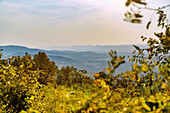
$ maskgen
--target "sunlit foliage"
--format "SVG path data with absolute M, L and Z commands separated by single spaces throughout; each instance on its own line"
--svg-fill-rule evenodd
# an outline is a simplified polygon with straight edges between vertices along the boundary
M 14 57 L 6 59 L 0 60 L 0 109 L 1 107 L 0 112 L 19 112 L 19 111 L 28 109 L 31 105 L 32 103 L 32 99 L 38 87 L 37 77 L 37 73 L 36 72 L 31 70 L 32 66 L 33 66 L 33 62 L 31 62 L 30 56 L 24 56 L 23 58 L 19 57 Z
M 0 52 L 0 112 L 5 113 L 54 113 L 120 113 L 143 113 L 147 112 L 154 113 L 170 113 L 170 57 L 169 53 L 170 47 L 170 33 L 168 25 L 164 26 L 163 23 L 162 16 L 159 22 L 158 20 L 158 24 L 166 28 L 166 32 L 156 33 L 154 38 L 141 37 L 142 41 L 146 41 L 148 46 L 146 48 L 142 48 L 136 45 L 133 45 L 135 49 L 132 53 L 132 57 L 127 57 L 132 64 L 131 69 L 123 73 L 120 73 L 115 76 L 114 75 L 115 70 L 125 63 L 125 56 L 119 56 L 116 51 L 110 51 L 109 54 L 111 59 L 108 63 L 108 67 L 102 71 L 93 75 L 95 80 L 86 75 L 88 71 L 84 70 L 79 70 L 73 67 L 67 66 L 60 69 L 48 57 L 45 52 L 40 52 L 33 57 L 27 53 L 22 57 L 13 57 L 6 59 L 1 59 L 2 55 Z M 135 3 L 143 5 L 147 4 L 141 0 L 127 0 L 126 6 Z M 137 18 L 141 17 L 143 16 L 135 14 Z
M 132 57 L 129 57 L 129 62 L 132 62 L 131 70 L 119 74 L 113 77 L 115 70 L 121 66 L 121 64 L 125 63 L 125 56 L 119 56 L 116 51 L 110 51 L 109 54 L 111 59 L 108 63 L 108 67 L 101 72 L 94 74 L 95 80 L 85 75 L 86 71 L 84 70 L 79 70 L 73 67 L 67 66 L 60 69 L 51 61 L 50 61 L 45 53 L 40 52 L 34 56 L 34 58 L 27 54 L 22 57 L 18 56 L 0 60 L 0 112 L 10 112 L 33 113 L 50 113 L 62 113 L 72 112 L 77 113 L 83 112 L 85 113 L 106 112 L 110 113 L 115 112 L 131 112 L 135 113 L 154 112 L 158 113 L 163 112 L 170 112 L 170 85 L 169 87 L 170 79 L 170 71 L 169 48 L 170 50 L 169 39 L 170 37 L 163 33 L 155 33 L 156 39 L 148 38 L 143 36 L 140 38 L 144 41 L 147 41 L 147 48 L 141 48 L 135 44 L 134 47 L 136 50 L 132 52 Z M 47 81 L 45 83 L 40 81 L 40 77 L 43 81 Z M 41 59 L 45 64 L 47 65 L 42 64 Z

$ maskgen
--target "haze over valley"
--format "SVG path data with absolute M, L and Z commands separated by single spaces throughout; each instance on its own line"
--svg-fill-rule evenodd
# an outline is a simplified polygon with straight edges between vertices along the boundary
M 0 49 L 3 49 L 2 54 L 3 52 L 3 58 L 8 58 L 12 56 L 24 56 L 26 52 L 32 56 L 39 52 L 39 51 L 46 52 L 46 53 L 50 59 L 50 60 L 54 61 L 59 68 L 69 65 L 69 66 L 73 66 L 80 70 L 84 69 L 88 71 L 88 75 L 92 76 L 94 74 L 100 71 L 102 71 L 107 67 L 108 67 L 107 61 L 111 59 L 108 53 L 111 49 L 114 50 L 118 51 L 118 55 L 123 55 L 127 56 L 131 55 L 131 54 L 134 49 L 135 48 L 131 45 L 120 45 L 112 46 L 108 45 L 102 46 L 99 45 L 95 46 L 90 45 L 84 46 L 78 46 L 66 47 L 68 46 L 62 47 L 51 47 L 42 49 L 30 48 L 22 46 L 10 45 L 7 46 L 0 46 Z M 115 74 L 118 73 L 128 70 L 131 68 L 131 64 L 130 63 L 126 63 L 116 70 Z M 145 45 L 141 45 L 142 47 Z

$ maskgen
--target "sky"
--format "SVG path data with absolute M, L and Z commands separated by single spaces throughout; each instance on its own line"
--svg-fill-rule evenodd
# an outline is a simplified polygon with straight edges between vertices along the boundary
M 133 24 L 123 21 L 124 14 L 129 8 L 125 7 L 126 0 L 0 0 L 0 45 L 19 45 L 36 48 L 55 46 L 61 46 L 84 45 L 111 45 L 134 44 L 138 44 L 142 43 L 140 37 L 142 35 L 149 36 L 153 36 L 153 32 L 159 31 L 162 29 L 158 29 L 155 24 L 151 24 L 151 28 L 148 30 L 146 30 L 146 22 L 149 21 L 153 12 L 149 11 L 143 11 L 144 15 L 143 24 Z M 167 5 L 169 0 L 148 0 L 148 6 L 157 8 L 159 6 Z M 153 17 L 153 23 L 157 23 L 156 22 Z M 153 15 L 156 17 L 156 14 Z

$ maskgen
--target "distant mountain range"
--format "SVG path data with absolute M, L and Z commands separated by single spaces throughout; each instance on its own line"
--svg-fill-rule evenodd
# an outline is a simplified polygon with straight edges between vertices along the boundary
M 131 45 L 109 46 L 74 46 L 66 48 L 66 47 L 61 49 L 61 48 L 57 50 L 57 47 L 52 47 L 44 49 L 36 49 L 24 47 L 24 46 L 9 45 L 7 46 L 0 46 L 0 49 L 3 49 L 2 54 L 3 52 L 3 58 L 7 58 L 13 56 L 24 56 L 26 52 L 32 56 L 39 52 L 39 51 L 46 52 L 46 53 L 50 59 L 56 63 L 56 65 L 60 67 L 70 65 L 68 66 L 73 66 L 79 69 L 86 69 L 89 73 L 90 76 L 97 72 L 102 71 L 108 66 L 107 64 L 107 60 L 111 59 L 108 54 L 107 51 L 108 53 L 111 49 L 117 51 L 119 55 L 123 55 L 127 56 L 131 55 L 131 54 L 134 49 Z M 131 64 L 129 63 L 125 63 L 115 72 L 118 73 L 131 69 Z M 51 48 L 53 50 L 48 50 Z
M 81 46 L 75 45 L 77 46 L 56 46 L 48 47 L 44 47 L 41 49 L 50 50 L 62 50 L 62 51 L 64 50 L 75 51 L 79 52 L 82 51 L 80 52 L 85 51 L 90 51 L 100 53 L 104 53 L 108 52 L 112 49 L 113 50 L 115 50 L 119 52 L 132 52 L 134 49 L 135 48 L 131 45 L 94 45 L 96 46 L 92 45 L 79 45 Z M 140 45 L 141 47 L 145 47 L 145 45 Z

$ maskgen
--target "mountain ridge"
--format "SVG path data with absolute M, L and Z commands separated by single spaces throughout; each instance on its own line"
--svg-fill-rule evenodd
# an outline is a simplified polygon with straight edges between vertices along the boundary
M 44 52 L 47 54 L 50 59 L 56 63 L 56 65 L 60 67 L 70 65 L 68 66 L 73 66 L 78 69 L 86 69 L 89 73 L 91 76 L 95 73 L 101 71 L 107 67 L 108 67 L 107 62 L 107 61 L 111 59 L 107 52 L 98 52 L 95 48 L 91 50 L 87 49 L 84 49 L 84 51 L 77 51 L 63 50 L 65 51 L 57 50 L 47 50 L 35 48 L 30 48 L 23 46 L 12 45 L 9 45 L 5 46 L 0 46 L 0 49 L 3 49 L 2 53 L 3 53 L 2 59 L 3 58 L 8 58 L 12 56 L 24 56 L 26 52 L 32 56 L 33 56 L 39 52 L 39 51 Z M 118 55 L 123 55 L 128 56 L 133 52 L 128 52 L 127 49 L 128 49 L 130 49 L 126 47 L 128 46 L 124 46 L 123 49 L 120 47 L 122 51 L 121 52 L 117 51 Z M 118 73 L 123 71 L 121 70 L 128 70 L 127 66 L 128 67 L 131 67 L 129 63 L 125 63 L 127 64 L 122 65 L 120 69 L 119 67 L 116 72 Z M 101 49 L 99 46 L 98 51 L 99 50 Z M 103 50 L 105 50 L 108 48 L 104 48 Z M 98 46 L 94 46 L 97 47 L 98 47 Z M 90 47 L 92 47 L 91 45 Z M 126 49 L 124 49 L 125 47 Z M 88 51 L 85 51 L 86 50 Z
M 57 46 L 45 47 L 42 49 L 49 50 L 62 50 L 77 51 L 77 52 L 84 51 L 90 51 L 100 53 L 105 53 L 110 51 L 111 49 L 114 50 L 121 52 L 130 52 L 134 50 L 133 44 L 129 44 L 127 45 L 81 45 L 65 46 Z M 146 47 L 146 45 L 142 44 L 136 44 L 142 47 Z

